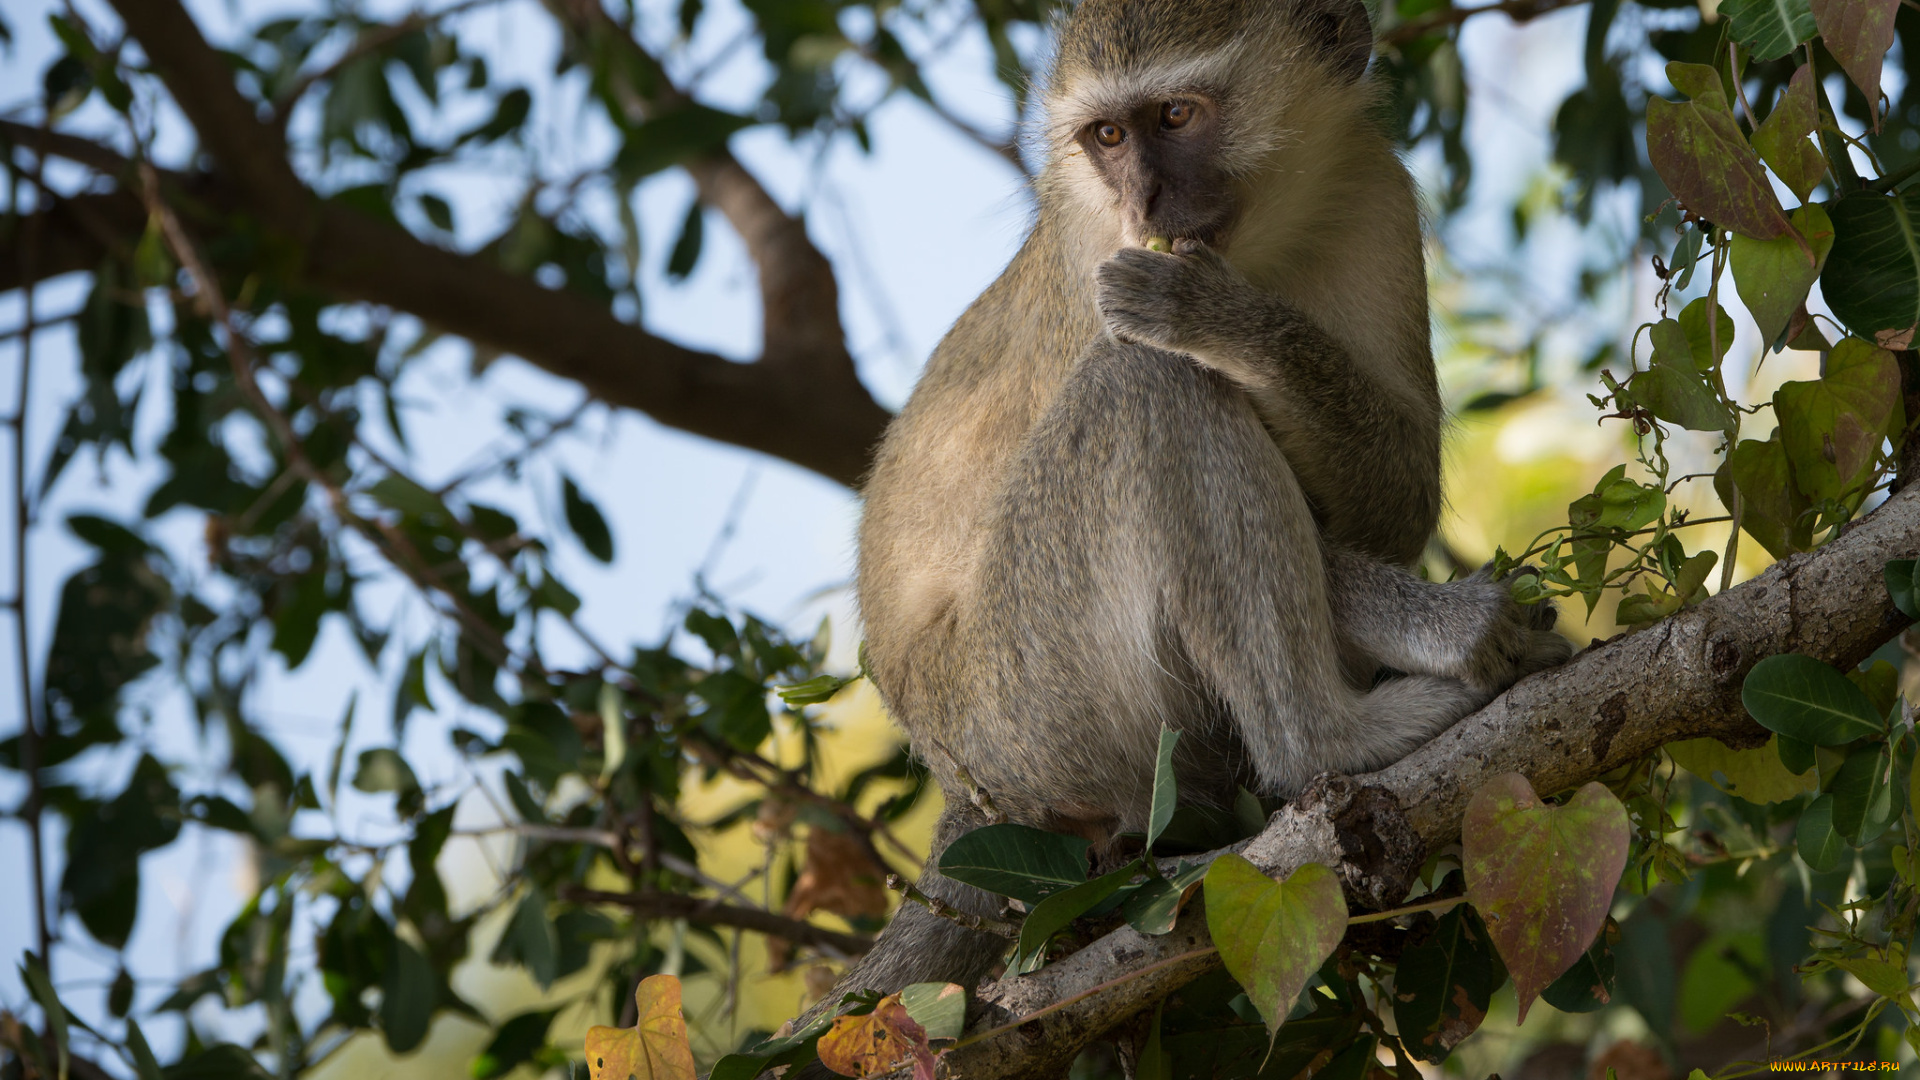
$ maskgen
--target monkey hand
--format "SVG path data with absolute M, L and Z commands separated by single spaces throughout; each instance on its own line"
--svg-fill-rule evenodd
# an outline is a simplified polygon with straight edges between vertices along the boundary
M 1177 352 L 1194 352 L 1210 343 L 1210 327 L 1220 325 L 1223 306 L 1252 293 L 1251 285 L 1212 248 L 1184 238 L 1173 245 L 1177 254 L 1140 248 L 1125 248 L 1101 264 L 1096 271 L 1096 301 L 1108 331 L 1117 341 L 1142 344 Z
M 1503 578 L 1493 577 L 1491 564 L 1457 585 L 1463 589 L 1484 594 L 1480 625 L 1468 629 L 1464 639 L 1470 644 L 1463 669 L 1456 675 L 1483 692 L 1493 696 L 1524 676 L 1564 662 L 1572 654 L 1572 643 L 1553 631 L 1557 612 L 1552 602 L 1519 603 L 1514 597 L 1512 586 L 1515 577 L 1538 574 L 1538 570 L 1527 566 Z

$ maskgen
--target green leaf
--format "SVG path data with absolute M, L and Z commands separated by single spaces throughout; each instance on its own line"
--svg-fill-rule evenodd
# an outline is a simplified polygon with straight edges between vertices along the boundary
M 1174 751 L 1182 733 L 1161 725 L 1152 792 L 1151 807 L 1145 845 L 1149 851 L 1171 820 L 1177 803 L 1177 786 L 1174 768 Z
M 1810 66 L 1802 65 L 1792 76 L 1786 92 L 1761 124 L 1753 131 L 1752 144 L 1763 160 L 1803 203 L 1826 176 L 1826 161 L 1811 137 L 1818 129 L 1818 106 Z
M 1895 19 L 1901 0 L 1811 0 L 1811 10 L 1823 44 L 1865 96 L 1873 113 L 1874 129 L 1878 130 L 1878 100 L 1881 93 L 1881 76 L 1883 61 L 1895 38 Z
M 510 1072 L 522 1064 L 533 1061 L 536 1054 L 545 1046 L 550 1025 L 558 1010 L 521 1013 L 500 1025 L 490 1043 L 472 1063 L 469 1072 L 473 1080 L 493 1080 Z
M 1886 727 L 1862 690 L 1828 665 L 1805 655 L 1785 654 L 1763 659 L 1748 673 L 1742 688 L 1742 702 L 1756 721 L 1769 730 L 1819 746 L 1843 746 L 1857 739 L 1882 735 Z
M 1834 246 L 1821 276 L 1822 293 L 1838 318 L 1853 332 L 1871 340 L 1877 331 L 1904 331 L 1920 323 L 1920 188 L 1913 188 L 1894 196 L 1860 190 L 1827 205 L 1835 233 Z
M 27 953 L 20 970 L 30 995 L 41 1008 L 46 1026 L 53 1039 L 56 1053 L 58 1075 L 63 1080 L 68 1076 L 70 1048 L 70 1014 L 56 993 L 47 969 L 42 958 L 32 953 Z
M 138 1023 L 131 1018 L 127 1018 L 127 1046 L 133 1061 L 137 1080 L 163 1080 L 162 1071 Z
M 1087 881 L 1087 840 L 1051 833 L 1010 822 L 974 830 L 955 839 L 940 856 L 940 873 L 962 882 L 1030 904 Z
M 844 678 L 831 675 L 821 675 L 796 684 L 776 687 L 777 694 L 789 706 L 800 706 L 825 703 L 833 698 L 846 686 L 858 680 L 860 676 L 856 675 Z
M 1569 522 L 1577 531 L 1613 530 L 1633 532 L 1660 518 L 1665 506 L 1665 493 L 1658 484 L 1644 485 L 1625 478 L 1625 464 L 1611 469 L 1596 485 L 1592 494 L 1582 497 L 1569 505 Z
M 1731 243 L 1731 264 L 1737 291 L 1754 318 L 1764 343 L 1778 340 L 1814 285 L 1833 246 L 1833 228 L 1824 208 L 1810 204 L 1794 211 L 1791 218 L 1795 233 L 1764 242 L 1735 234 Z
M 1170 877 L 1155 877 L 1144 882 L 1122 903 L 1121 912 L 1130 927 L 1149 936 L 1159 936 L 1171 931 L 1189 893 L 1204 877 L 1207 871 L 1207 863 L 1184 865 Z
M 1733 39 L 1748 48 L 1752 61 L 1769 61 L 1783 58 L 1816 33 L 1816 24 L 1807 0 L 1723 0 L 1718 10 L 1721 16 L 1730 20 Z
M 571 478 L 563 475 L 563 497 L 565 518 L 569 528 L 576 536 L 590 555 L 602 563 L 610 563 L 614 556 L 613 540 L 607 522 L 595 504 L 582 492 Z
M 1712 737 L 1669 743 L 1664 749 L 1679 766 L 1721 790 L 1756 804 L 1782 802 L 1819 790 L 1819 776 L 1810 769 L 1797 774 L 1789 772 L 1782 762 L 1774 737 L 1761 747 L 1734 751 Z
M 1682 973 L 1679 991 L 1679 1020 L 1685 1030 L 1695 1033 L 1703 1033 L 1722 1023 L 1727 1014 L 1752 995 L 1757 988 L 1750 973 L 1767 971 L 1767 960 L 1764 939 L 1759 933 L 1716 933 L 1693 950 Z
M 552 921 L 548 918 L 546 897 L 538 888 L 531 888 L 516 907 L 491 956 L 493 962 L 504 966 L 523 965 L 543 990 L 551 986 L 558 975 L 560 944 Z
M 445 233 L 454 233 L 455 223 L 451 206 L 443 197 L 429 193 L 423 193 L 419 198 L 419 203 L 423 213 L 433 227 Z
M 1870 477 L 1883 439 L 1896 436 L 1903 425 L 1899 368 L 1891 352 L 1851 336 L 1839 342 L 1827 358 L 1824 375 L 1819 380 L 1787 382 L 1773 396 L 1784 447 L 1800 490 L 1814 500 L 1837 499 L 1855 491 Z
M 1677 321 L 1687 341 L 1687 351 L 1691 356 L 1694 368 L 1701 372 L 1710 371 L 1729 351 L 1736 335 L 1736 323 L 1725 309 L 1714 304 L 1710 296 L 1702 296 L 1685 305 Z M 1710 325 L 1708 315 L 1710 310 L 1717 314 L 1716 325 Z
M 393 748 L 375 748 L 361 752 L 351 785 L 357 790 L 368 793 L 392 792 L 398 796 L 402 806 L 416 804 L 425 797 L 413 771 L 401 755 Z
M 925 982 L 908 985 L 899 991 L 901 1003 L 911 1017 L 924 1029 L 929 1042 L 958 1039 L 964 1031 L 967 998 L 965 988 L 953 983 Z
M 1903 808 L 1902 793 L 1894 772 L 1892 757 L 1885 745 L 1866 744 L 1851 751 L 1831 782 L 1829 793 L 1832 799 L 1832 829 L 1851 846 L 1860 848 L 1877 839 L 1899 818 Z
M 1542 803 L 1524 776 L 1509 772 L 1487 783 L 1471 800 L 1462 824 L 1463 864 L 1469 899 L 1480 912 L 1514 980 L 1521 1021 L 1538 994 L 1587 953 L 1603 925 L 1626 860 L 1631 831 L 1625 808 L 1603 785 L 1588 782 L 1562 807 Z
M 1022 923 L 1015 950 L 1007 968 L 1012 974 L 1023 975 L 1037 970 L 1044 964 L 1046 946 L 1054 935 L 1110 897 L 1143 871 L 1141 862 L 1137 860 L 1120 869 L 1051 894 L 1031 909 Z
M 1813 518 L 1810 501 L 1794 482 L 1792 467 L 1777 429 L 1767 440 L 1741 440 L 1715 476 L 1715 489 L 1723 503 L 1732 508 L 1736 489 L 1741 503 L 1741 527 L 1777 559 L 1795 552 L 1810 550 L 1813 545 Z
M 690 206 L 678 236 L 671 249 L 666 269 L 667 278 L 676 281 L 683 280 L 691 274 L 697 263 L 703 248 L 704 222 L 704 206 L 696 199 Z
M 1776 734 L 1774 738 L 1783 767 L 1796 775 L 1802 774 L 1814 769 L 1817 763 L 1816 747 L 1811 743 L 1784 735 Z
M 1604 932 L 1599 935 L 1591 948 L 1571 967 L 1542 992 L 1541 998 L 1559 1011 L 1571 1013 L 1595 1012 L 1612 1002 L 1614 990 L 1614 956 L 1607 939 L 1608 934 Z
M 396 474 L 388 474 L 366 489 L 366 494 L 382 505 L 405 516 L 429 522 L 450 522 L 454 517 L 440 498 L 406 477 Z
M 1890 561 L 1885 565 L 1884 574 L 1886 585 L 1895 607 L 1909 618 L 1920 619 L 1920 561 L 1908 559 Z
M 1242 987 L 1270 1031 L 1269 1045 L 1309 980 L 1338 945 L 1346 930 L 1349 915 L 1337 876 L 1321 864 L 1306 864 L 1283 881 L 1274 881 L 1241 856 L 1229 853 L 1214 860 L 1205 878 L 1206 914 L 1211 935 L 1226 969 Z
M 390 939 L 386 973 L 382 985 L 382 997 L 379 1013 L 382 1031 L 389 1049 L 397 1054 L 410 1053 L 425 1039 L 438 998 L 438 980 L 431 963 L 420 951 L 403 939 L 396 936 Z
M 723 146 L 732 134 L 754 124 L 752 118 L 725 112 L 692 102 L 686 102 L 679 107 L 651 118 L 629 132 L 613 163 L 613 168 L 622 186 L 628 186 L 656 172 Z
M 1647 151 L 1656 172 L 1687 208 L 1717 224 L 1757 239 L 1771 239 L 1786 233 L 1789 224 L 1757 156 L 1745 140 L 1719 89 L 1717 75 L 1710 91 L 1675 70 L 1685 65 L 1669 65 L 1669 78 L 1680 88 L 1683 82 L 1700 91 L 1690 103 L 1673 103 L 1656 95 L 1647 100 Z
M 1454 1047 L 1474 1032 L 1485 1018 L 1491 995 L 1505 975 L 1483 923 L 1471 906 L 1462 902 L 1438 918 L 1430 938 L 1403 951 L 1394 981 L 1393 1008 L 1397 1029 L 1408 1053 L 1435 1066 L 1445 1061 Z
M 1825 873 L 1837 869 L 1848 854 L 1849 846 L 1833 825 L 1833 807 L 1834 797 L 1830 794 L 1823 794 L 1813 800 L 1802 813 L 1796 825 L 1796 845 L 1799 856 L 1811 870 L 1817 873 Z
M 459 137 L 458 142 L 465 143 L 475 141 L 486 143 L 496 141 L 518 131 L 525 123 L 529 115 L 532 103 L 530 94 L 526 89 L 517 87 L 501 95 L 496 104 L 494 113 L 488 120 Z

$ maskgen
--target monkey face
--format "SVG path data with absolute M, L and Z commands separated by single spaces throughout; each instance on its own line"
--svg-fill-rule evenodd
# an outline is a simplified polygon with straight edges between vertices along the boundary
M 1214 98 L 1195 92 L 1138 101 L 1086 124 L 1079 135 L 1080 146 L 1118 208 L 1126 244 L 1144 245 L 1149 238 L 1188 238 L 1211 244 L 1220 242 L 1234 214 L 1234 201 L 1228 173 L 1220 166 L 1221 112 Z

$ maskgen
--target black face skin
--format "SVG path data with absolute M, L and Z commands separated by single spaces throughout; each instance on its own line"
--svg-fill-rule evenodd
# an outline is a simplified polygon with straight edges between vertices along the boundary
M 1150 237 L 1185 238 L 1213 244 L 1224 234 L 1233 214 L 1230 184 L 1216 164 L 1220 130 L 1217 106 L 1204 96 L 1193 94 L 1142 103 L 1127 114 L 1097 121 L 1087 126 L 1080 138 L 1085 151 L 1118 199 L 1134 240 L 1143 241 Z

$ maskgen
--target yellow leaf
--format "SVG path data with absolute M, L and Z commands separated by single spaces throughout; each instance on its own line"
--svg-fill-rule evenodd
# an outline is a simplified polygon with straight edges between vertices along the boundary
M 932 1080 L 935 1058 L 929 1046 L 925 1030 L 909 1014 L 898 993 L 882 999 L 870 1014 L 839 1017 L 819 1040 L 817 1050 L 821 1064 L 839 1075 L 861 1078 L 884 1075 L 910 1059 L 913 1063 L 916 1080 Z
M 592 1027 L 586 1035 L 585 1045 L 591 1080 L 696 1080 L 696 1071 L 681 1007 L 681 985 L 673 975 L 656 975 L 642 980 L 635 992 L 638 1020 L 635 1028 Z

